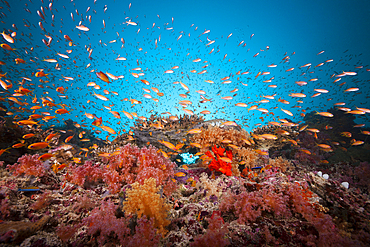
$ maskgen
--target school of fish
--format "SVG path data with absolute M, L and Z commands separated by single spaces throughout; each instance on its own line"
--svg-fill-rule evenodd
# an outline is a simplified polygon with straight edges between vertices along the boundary
M 273 46 L 261 46 L 254 41 L 255 33 L 244 34 L 226 33 L 219 37 L 213 35 L 212 30 L 199 28 L 190 22 L 186 30 L 177 30 L 176 17 L 163 19 L 158 15 L 149 25 L 145 15 L 131 15 L 131 3 L 124 7 L 123 16 L 109 16 L 109 10 L 115 7 L 92 1 L 77 4 L 74 0 L 62 4 L 42 0 L 25 4 L 18 10 L 23 17 L 11 22 L 2 21 L 0 75 L 0 100 L 5 107 L 0 108 L 20 126 L 42 125 L 47 126 L 59 124 L 68 119 L 74 120 L 76 126 L 89 128 L 102 138 L 108 140 L 129 130 L 135 119 L 145 120 L 153 113 L 169 116 L 173 120 L 177 120 L 179 114 L 204 115 L 206 119 L 221 118 L 231 120 L 225 125 L 239 125 L 247 129 L 269 124 L 276 125 L 292 122 L 299 124 L 307 112 L 314 111 L 323 118 L 334 117 L 326 110 L 333 106 L 364 121 L 370 112 L 367 94 L 369 88 L 367 81 L 370 69 L 360 63 L 360 56 L 343 54 L 344 58 L 333 58 L 323 50 L 319 50 L 304 62 L 295 59 L 296 51 L 287 51 L 279 54 Z M 24 136 L 22 141 L 8 148 L 28 147 L 35 150 L 47 148 L 53 136 L 48 136 L 43 142 L 27 143 L 30 136 Z M 3 15 L 14 15 L 15 4 L 4 1 Z M 85 139 L 82 131 L 65 139 L 65 144 L 73 138 Z M 265 133 L 260 138 L 274 140 L 277 136 Z M 173 144 L 162 141 L 164 145 L 175 151 L 179 149 Z M 305 127 L 302 131 L 318 132 L 320 130 Z M 353 146 L 364 144 L 362 140 L 353 140 Z M 192 129 L 189 134 L 199 133 L 200 129 Z M 35 23 L 28 20 L 37 18 L 39 22 Z M 153 127 L 162 128 L 159 123 Z M 321 149 L 329 148 L 321 144 Z

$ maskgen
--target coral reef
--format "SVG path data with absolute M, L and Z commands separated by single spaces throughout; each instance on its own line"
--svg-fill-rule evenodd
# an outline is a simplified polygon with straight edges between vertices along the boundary
M 194 115 L 188 116 L 190 115 L 180 115 L 179 117 L 175 116 L 170 116 L 166 117 L 158 116 L 158 114 L 153 114 L 146 120 L 136 119 L 134 124 L 135 128 L 141 131 L 152 131 L 156 129 L 161 129 L 165 131 L 176 129 L 182 129 L 191 128 L 196 125 L 204 121 L 204 120 L 203 116 Z
M 254 147 L 257 149 L 268 150 L 266 151 L 273 150 L 278 150 L 282 149 L 286 145 L 292 144 L 296 146 L 297 137 L 298 133 L 298 125 L 290 122 L 285 122 L 273 125 L 268 125 L 256 128 L 251 134 L 255 143 Z M 265 136 L 269 134 L 271 136 Z
M 106 164 L 95 163 L 91 160 L 87 161 L 82 165 L 75 165 L 67 168 L 68 173 L 66 179 L 70 182 L 82 186 L 87 186 L 91 183 L 96 183 L 101 181 L 105 182 L 112 193 L 117 193 L 124 185 L 136 182 L 143 184 L 146 179 L 152 177 L 156 179 L 157 186 L 162 185 L 164 193 L 169 194 L 173 192 L 176 188 L 176 184 L 170 179 L 173 175 L 175 165 L 169 160 L 164 158 L 162 154 L 158 153 L 156 148 L 151 146 L 140 148 L 128 144 L 121 148 L 116 154 L 111 156 Z
M 106 245 L 139 246 L 275 246 L 279 245 L 312 246 L 367 246 L 370 242 L 370 228 L 368 222 L 370 216 L 369 181 L 370 164 L 355 155 L 345 162 L 339 162 L 332 158 L 345 146 L 335 145 L 328 140 L 330 133 L 319 132 L 304 125 L 297 127 L 284 122 L 277 126 L 255 130 L 251 136 L 230 122 L 225 126 L 225 120 L 212 120 L 182 125 L 182 142 L 158 140 L 159 149 L 151 145 L 135 146 L 135 140 L 119 142 L 105 146 L 95 143 L 90 146 L 82 145 L 80 140 L 75 143 L 60 144 L 60 134 L 56 136 L 47 152 L 50 158 L 44 160 L 40 157 L 46 150 L 34 150 L 19 157 L 16 163 L 5 166 L 6 162 L 0 162 L 0 207 L 1 211 L 0 242 L 6 244 L 19 244 L 33 246 L 102 246 Z M 176 165 L 171 159 L 180 159 L 174 153 L 187 152 L 189 160 L 197 153 L 200 158 L 186 164 Z M 364 147 L 352 146 L 347 149 L 351 153 Z M 51 133 L 41 135 L 45 139 Z

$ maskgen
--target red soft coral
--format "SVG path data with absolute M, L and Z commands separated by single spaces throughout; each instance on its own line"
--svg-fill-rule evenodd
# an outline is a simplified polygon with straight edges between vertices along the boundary
M 211 171 L 213 170 L 221 172 L 228 176 L 229 176 L 233 175 L 232 174 L 231 168 L 232 169 L 231 163 L 226 162 L 220 158 L 223 157 L 232 160 L 232 151 L 228 150 L 227 152 L 226 150 L 226 157 L 225 154 L 225 149 L 220 147 L 218 149 L 215 144 L 212 148 L 212 150 L 216 157 L 213 156 L 209 150 L 205 154 L 212 159 L 211 163 L 208 166 Z

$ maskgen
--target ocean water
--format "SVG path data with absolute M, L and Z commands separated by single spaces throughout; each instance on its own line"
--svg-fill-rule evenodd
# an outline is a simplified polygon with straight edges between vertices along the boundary
M 32 106 L 31 99 L 36 96 L 39 101 L 48 95 L 56 104 L 63 104 L 70 113 L 61 115 L 55 114 L 57 118 L 44 124 L 54 124 L 67 118 L 96 129 L 84 114 L 89 113 L 102 118 L 103 124 L 112 128 L 117 132 L 128 129 L 134 121 L 125 116 L 121 110 L 147 118 L 152 112 L 156 114 L 170 113 L 174 115 L 186 114 L 179 103 L 183 98 L 178 94 L 185 94 L 192 103 L 186 108 L 197 114 L 204 110 L 209 110 L 211 114 L 204 114 L 206 119 L 221 118 L 235 121 L 249 131 L 256 126 L 264 125 L 279 118 L 288 118 L 295 122 L 302 121 L 302 111 L 325 111 L 338 102 L 344 102 L 348 108 L 369 107 L 368 97 L 369 51 L 368 44 L 369 2 L 357 1 L 348 5 L 346 1 L 315 1 L 311 2 L 287 1 L 280 3 L 273 1 L 139 1 L 135 2 L 121 1 L 58 1 L 54 2 L 40 1 L 11 1 L 2 3 L 2 30 L 7 34 L 16 33 L 13 44 L 7 42 L 15 51 L 2 50 L 1 59 L 5 64 L 0 67 L 14 86 L 11 90 L 16 89 L 18 82 L 25 81 L 23 86 L 33 93 L 22 98 Z M 107 83 L 99 79 L 95 73 L 101 72 L 123 77 Z M 13 113 L 21 118 L 27 118 L 28 112 L 14 110 Z M 257 110 L 247 111 L 253 105 L 269 110 L 267 114 Z M 327 89 L 327 93 L 314 97 L 315 89 Z M 306 98 L 291 98 L 290 93 L 304 93 Z M 343 72 L 356 72 L 355 76 L 336 77 Z M 367 116 L 358 116 L 356 122 L 363 123 L 367 122 Z M 36 77 L 35 72 L 43 70 L 48 77 Z M 266 103 L 260 103 L 264 96 L 275 96 Z M 23 58 L 26 64 L 15 64 L 15 58 Z M 49 41 L 45 35 L 52 37 L 50 45 L 46 46 L 41 39 Z M 95 97 L 93 93 L 106 96 L 107 102 Z M 121 119 L 117 118 L 105 106 L 120 114 Z M 90 31 L 78 30 L 77 25 L 86 26 Z M 55 91 L 57 87 L 64 87 L 64 95 Z M 160 97 L 153 91 L 154 86 L 164 95 Z M 360 89 L 355 92 L 343 92 L 352 87 Z M 101 89 L 86 85 L 94 81 Z M 280 108 L 291 111 L 293 117 L 284 113 Z M 296 81 L 305 81 L 308 85 L 298 86 Z M 202 95 L 211 102 L 200 103 Z M 137 99 L 141 104 L 131 104 L 130 99 Z M 247 103 L 247 107 L 237 107 L 236 103 Z M 72 41 L 70 45 L 63 35 L 68 35 Z M 178 66 L 170 75 L 164 72 Z M 45 59 L 56 59 L 56 63 L 43 61 Z M 287 100 L 290 104 L 280 103 L 278 99 Z M 104 139 L 107 133 L 103 131 L 99 136 Z M 184 89 L 178 82 L 184 83 L 189 89 Z M 49 112 L 43 108 L 34 113 Z M 3 97 L 9 93 L 2 88 Z M 231 82 L 223 84 L 227 76 Z M 137 79 L 133 73 L 142 73 Z M 148 81 L 150 85 L 143 84 L 142 79 Z M 57 53 L 69 56 L 64 59 Z M 231 95 L 231 100 L 221 99 Z M 206 94 L 200 94 L 197 90 L 203 90 Z M 43 18 L 39 16 L 37 11 L 42 12 Z M 127 58 L 119 62 L 118 57 Z M 150 90 L 149 94 L 142 89 Z
M 19 244 L 31 235 L 33 246 L 99 246 L 110 243 L 137 246 L 135 241 L 142 237 L 136 226 L 151 229 L 153 245 L 180 246 L 192 245 L 214 233 L 210 226 L 220 229 L 217 236 L 220 246 L 257 246 L 290 245 L 297 242 L 297 246 L 364 246 L 370 242 L 369 215 L 370 147 L 369 143 L 370 83 L 370 1 L 292 1 L 214 1 L 192 0 L 187 1 L 65 0 L 0 0 L 0 141 L 0 242 Z M 129 190 L 143 186 L 144 178 L 156 178 L 154 193 L 137 198 L 152 198 L 148 204 L 161 203 L 157 208 L 165 216 L 160 226 L 156 215 L 150 215 L 149 220 L 131 216 L 123 204 L 130 204 Z M 230 131 L 223 140 L 206 128 L 199 129 L 184 118 L 201 116 L 214 125 L 220 123 L 219 133 Z M 152 117 L 167 117 L 161 124 L 180 118 L 163 138 L 161 125 L 154 121 L 148 121 L 144 131 L 134 125 Z M 13 223 L 29 234 L 14 237 L 12 231 Z M 252 197 L 260 203 L 251 208 L 243 200 Z M 193 139 L 206 133 L 214 139 L 214 144 L 206 138 Z M 112 223 L 122 226 L 114 229 L 103 225 Z M 99 215 L 109 218 L 108 222 L 100 219 Z

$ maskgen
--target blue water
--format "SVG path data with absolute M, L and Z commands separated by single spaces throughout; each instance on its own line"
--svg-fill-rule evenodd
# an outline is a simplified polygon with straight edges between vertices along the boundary
M 1 30 L 8 34 L 16 31 L 15 44 L 0 39 L 14 48 L 16 52 L 0 51 L 0 60 L 6 63 L 0 69 L 14 85 L 8 92 L 0 88 L 1 95 L 9 107 L 7 99 L 17 88 L 23 77 L 31 78 L 32 82 L 26 81 L 23 86 L 32 90 L 32 94 L 21 98 L 29 104 L 20 109 L 8 109 L 23 120 L 32 113 L 24 111 L 35 105 L 31 100 L 36 96 L 40 104 L 42 97 L 48 96 L 58 104 L 65 104 L 71 114 L 57 115 L 53 112 L 58 108 L 45 107 L 35 112 L 49 112 L 59 118 L 47 122 L 39 121 L 45 125 L 60 124 L 68 118 L 95 130 L 101 130 L 91 125 L 93 121 L 85 116 L 85 112 L 103 118 L 103 125 L 111 127 L 117 132 L 128 129 L 135 123 L 123 114 L 122 110 L 146 117 L 153 113 L 185 114 L 179 101 L 186 100 L 178 95 L 186 93 L 193 104 L 186 108 L 198 113 L 208 109 L 212 114 L 204 115 L 206 119 L 221 118 L 233 120 L 249 131 L 260 124 L 265 125 L 270 121 L 286 118 L 296 122 L 303 120 L 302 111 L 326 111 L 338 102 L 345 102 L 347 107 L 353 109 L 357 107 L 370 108 L 368 97 L 370 72 L 370 51 L 369 47 L 370 1 L 179 1 L 70 1 L 55 1 L 50 10 L 48 1 L 8 1 L 9 7 L 2 1 Z M 118 76 L 123 75 L 123 79 L 113 80 L 108 84 L 97 78 L 95 73 L 100 71 Z M 358 72 L 356 76 L 346 76 L 337 82 L 333 82 L 342 71 Z M 40 78 L 47 82 L 42 82 L 33 74 L 42 68 L 49 78 Z M 143 88 L 149 89 L 153 98 L 157 98 L 159 102 L 143 97 Z M 202 103 L 198 90 L 204 90 L 210 102 Z M 247 111 L 253 104 L 270 112 L 264 115 L 259 110 Z M 291 98 L 289 93 L 305 93 L 307 98 Z M 58 60 L 60 70 L 55 69 L 56 64 L 42 61 L 49 58 Z M 120 113 L 121 119 L 115 118 L 104 105 Z M 50 47 L 43 44 L 46 34 L 53 38 Z M 330 92 L 311 98 L 317 92 L 313 89 L 325 89 Z M 258 103 L 267 95 L 275 95 L 269 103 Z M 367 115 L 357 117 L 357 123 L 367 123 Z M 102 89 L 94 89 L 86 85 L 90 82 L 96 82 Z M 80 21 L 90 31 L 81 31 L 76 28 Z M 109 97 L 107 102 L 94 97 L 94 93 Z M 14 58 L 23 58 L 27 63 L 15 65 Z M 150 87 L 158 88 L 165 96 L 159 97 Z M 64 95 L 56 92 L 56 88 L 61 86 L 66 88 Z M 344 93 L 344 89 L 357 87 L 360 91 Z M 36 13 L 44 7 L 45 21 Z M 229 77 L 232 83 L 223 85 L 221 78 Z M 68 35 L 73 41 L 71 47 L 62 35 Z M 239 102 L 248 103 L 248 108 L 234 106 Z M 295 81 L 307 81 L 307 86 L 298 86 Z M 143 76 L 135 78 L 132 72 L 144 72 Z M 129 99 L 135 99 L 143 103 L 134 106 Z M 163 73 L 178 65 L 173 74 Z M 280 108 L 291 111 L 293 116 L 286 115 Z M 61 58 L 57 53 L 68 54 L 69 59 Z M 189 92 L 182 87 L 177 81 L 189 86 Z M 289 105 L 278 102 L 279 98 L 289 101 Z M 107 132 L 103 131 L 99 136 L 105 140 Z M 119 56 L 127 58 L 127 61 L 116 61 Z M 255 78 L 258 72 L 271 72 Z M 136 22 L 137 26 L 127 25 L 127 21 Z M 226 96 L 233 96 L 233 100 L 220 99 Z M 147 80 L 151 85 L 145 85 L 140 79 Z M 312 67 L 300 67 L 310 62 Z M 92 49 L 91 60 L 87 48 Z M 44 26 L 45 32 L 39 26 L 39 21 Z M 276 63 L 276 68 L 266 67 Z M 250 72 L 244 76 L 236 73 Z M 192 62 L 199 57 L 201 62 Z M 73 77 L 67 82 L 64 77 Z M 204 81 L 213 80 L 213 85 Z M 322 62 L 324 66 L 314 67 Z M 207 73 L 197 74 L 205 69 Z M 107 96 L 103 89 L 110 91 Z M 277 88 L 267 87 L 275 84 Z M 201 34 L 207 30 L 211 30 L 206 34 Z M 283 60 L 287 55 L 291 59 Z M 229 92 L 236 88 L 238 92 Z M 208 41 L 215 41 L 211 46 Z M 69 55 L 66 50 L 73 50 Z M 139 66 L 142 70 L 134 71 Z M 330 58 L 334 61 L 326 63 Z M 118 97 L 112 91 L 118 92 Z

